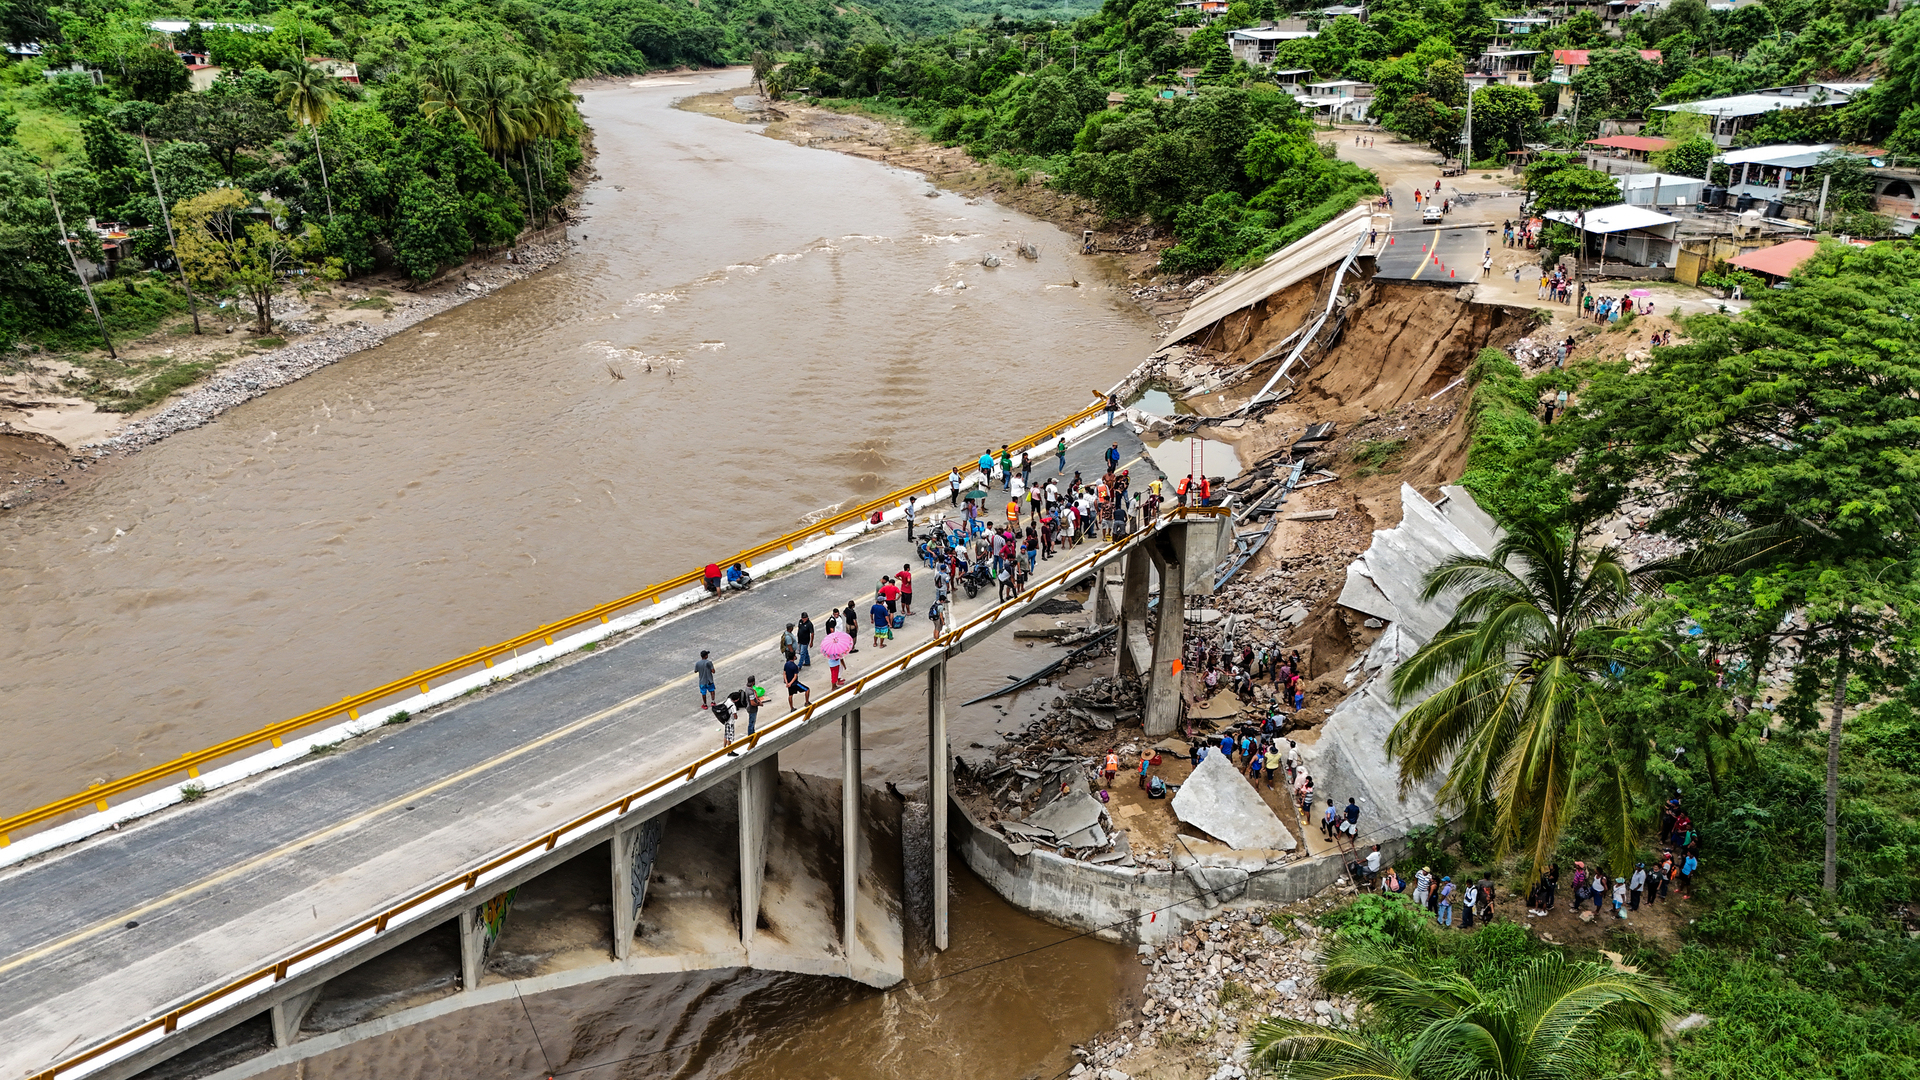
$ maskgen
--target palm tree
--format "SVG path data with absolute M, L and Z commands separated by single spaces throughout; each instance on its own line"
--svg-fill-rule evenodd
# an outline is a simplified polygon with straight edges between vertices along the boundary
M 1427 601 L 1455 591 L 1464 593 L 1453 619 L 1391 676 L 1397 703 L 1435 691 L 1404 714 L 1387 738 L 1386 750 L 1401 761 L 1401 791 L 1446 770 L 1441 799 L 1463 809 L 1470 827 L 1490 818 L 1499 853 L 1531 831 L 1527 844 L 1534 866 L 1548 862 L 1566 817 L 1582 757 L 1611 751 L 1598 700 L 1614 656 L 1611 648 L 1635 602 L 1639 575 L 1629 573 L 1614 547 L 1588 552 L 1548 523 L 1520 524 L 1505 535 L 1490 556 L 1451 558 L 1426 575 L 1423 594 Z M 1628 780 L 1618 768 L 1602 768 L 1593 793 L 1600 801 L 1619 866 L 1630 852 Z
M 302 61 L 294 70 L 274 71 L 274 77 L 278 85 L 275 102 L 286 108 L 290 121 L 310 128 L 323 182 L 329 220 L 333 220 L 330 186 L 318 136 L 318 128 L 324 122 L 340 95 L 339 84 L 334 77 Z
M 469 66 L 459 87 L 459 111 L 486 151 L 499 156 L 504 166 L 506 153 L 521 144 L 526 138 L 529 102 L 524 80 L 512 69 L 498 63 L 481 63 Z
M 466 77 L 466 65 L 455 57 L 442 57 L 423 64 L 420 70 L 423 86 L 422 114 L 431 119 L 443 113 L 451 113 L 461 124 L 468 124 L 468 120 L 461 108 L 461 89 Z
M 1636 1031 L 1651 1038 L 1681 1005 L 1676 995 L 1655 979 L 1593 963 L 1570 963 L 1558 951 L 1542 955 L 1520 967 L 1501 985 L 1487 992 L 1444 964 L 1419 961 L 1410 950 L 1367 946 L 1337 950 L 1321 982 L 1330 992 L 1350 994 L 1369 1005 L 1380 1034 L 1325 1028 L 1279 1018 L 1262 1021 L 1252 1032 L 1253 1060 L 1287 1080 L 1437 1080 L 1471 1076 L 1479 1080 L 1548 1080 L 1599 1074 L 1601 1045 L 1615 1032 Z

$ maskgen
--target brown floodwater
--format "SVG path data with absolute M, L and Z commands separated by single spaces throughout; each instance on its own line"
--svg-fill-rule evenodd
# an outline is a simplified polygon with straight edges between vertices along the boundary
M 885 491 L 1051 423 L 1115 381 L 1152 348 L 1154 326 L 1122 294 L 1110 266 L 1078 256 L 1072 236 L 994 204 L 938 194 L 918 175 L 765 138 L 751 129 L 669 107 L 675 97 L 738 84 L 739 74 L 691 76 L 686 85 L 597 88 L 584 95 L 602 178 L 586 191 L 577 253 L 542 275 L 455 310 L 122 462 L 84 490 L 0 517 L 0 589 L 8 615 L 0 643 L 0 813 L 23 809 L 106 777 L 122 775 L 528 629 L 781 533 L 819 510 Z M 517 1008 L 471 1010 L 311 1061 L 305 1077 L 512 1077 L 558 1070 L 618 1062 L 580 1076 L 872 1078 L 1053 1075 L 1068 1063 L 1067 1046 L 1113 1020 L 1114 994 L 1137 969 L 1123 950 L 1084 938 L 991 964 L 1073 935 L 1022 916 L 957 868 L 952 951 L 909 961 L 914 987 L 882 995 L 837 981 L 748 972 L 617 980 L 528 999 L 540 1044 Z M 924 714 L 908 694 L 866 724 L 868 783 L 924 776 Z M 1051 659 L 1008 637 L 955 664 L 959 700 Z M 1045 687 L 1008 702 L 959 710 L 952 725 L 957 746 L 1011 726 L 1053 692 Z M 832 773 L 838 760 L 830 740 L 787 756 L 784 766 Z M 1039 246 L 1038 262 L 1013 255 L 1022 239 Z
M 0 814 L 14 812 L 306 710 L 631 591 L 786 531 L 817 510 L 886 491 L 1039 428 L 1084 405 L 1149 352 L 1153 326 L 1061 230 L 992 204 L 939 195 L 918 175 L 766 138 L 752 129 L 669 107 L 677 96 L 737 84 L 738 74 L 694 76 L 690 85 L 589 90 L 582 107 L 596 134 L 601 177 L 586 193 L 578 253 L 542 275 L 450 312 L 124 461 L 86 489 L 0 517 L 0 591 L 8 617 L 0 645 Z M 1038 262 L 1012 254 L 1021 238 L 1039 245 Z

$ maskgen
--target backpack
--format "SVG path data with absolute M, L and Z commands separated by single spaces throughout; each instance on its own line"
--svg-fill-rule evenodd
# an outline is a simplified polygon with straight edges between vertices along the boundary
M 733 706 L 727 700 L 723 699 L 714 703 L 711 708 L 715 721 L 724 724 L 732 719 Z

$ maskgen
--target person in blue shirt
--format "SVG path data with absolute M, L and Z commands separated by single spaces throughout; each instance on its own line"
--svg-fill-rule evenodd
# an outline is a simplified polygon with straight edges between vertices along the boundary
M 1221 737 L 1219 746 L 1222 753 L 1231 761 L 1236 748 L 1236 739 L 1230 734 L 1226 734 Z
M 883 600 L 876 598 L 870 609 L 869 614 L 873 627 L 874 641 L 875 647 L 885 647 L 887 638 L 891 636 L 891 616 Z

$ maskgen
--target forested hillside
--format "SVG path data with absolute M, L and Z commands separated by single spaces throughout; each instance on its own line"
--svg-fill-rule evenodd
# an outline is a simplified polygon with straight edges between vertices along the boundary
M 577 77 L 748 61 L 757 53 L 838 56 L 863 46 L 946 32 L 999 14 L 993 1 L 832 3 L 828 0 L 754 0 L 744 3 L 585 0 L 364 4 L 235 4 L 173 9 L 100 0 L 60 8 L 32 0 L 5 0 L 0 17 L 8 41 L 37 43 L 41 53 L 0 67 L 0 242 L 11 256 L 0 270 L 0 339 L 32 335 L 56 347 L 99 341 L 98 331 L 59 235 L 62 216 L 81 259 L 111 268 L 117 283 L 99 291 L 109 332 L 144 330 L 188 305 L 183 285 L 171 268 L 167 225 L 173 225 L 187 281 L 205 296 L 239 302 L 253 311 L 259 333 L 271 331 L 266 305 L 275 288 L 393 266 L 418 280 L 556 217 L 582 155 L 583 130 L 567 85 Z M 86 222 L 118 223 L 130 236 L 108 248 Z M 190 90 L 189 59 L 219 69 L 210 86 Z M 1070 17 L 1071 4 L 1047 3 L 1008 9 Z M 156 19 L 187 23 L 169 33 L 154 30 Z M 306 62 L 322 56 L 353 68 Z

